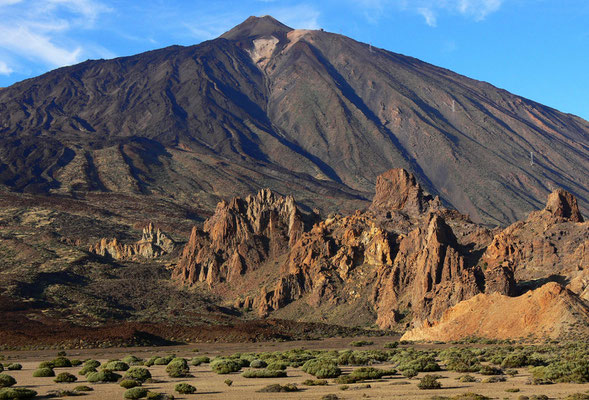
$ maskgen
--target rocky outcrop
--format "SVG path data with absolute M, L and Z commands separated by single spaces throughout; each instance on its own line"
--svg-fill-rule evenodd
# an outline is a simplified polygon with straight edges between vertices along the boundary
M 458 304 L 446 311 L 439 321 L 406 332 L 401 339 L 413 341 L 420 340 L 449 341 L 471 336 L 499 339 L 528 338 L 558 338 L 570 336 L 585 338 L 589 335 L 589 308 L 572 293 L 555 282 L 550 282 L 535 290 L 518 297 L 510 297 L 499 294 L 480 294 Z
M 584 220 L 579 210 L 576 197 L 570 193 L 562 189 L 558 189 L 552 192 L 548 198 L 545 210 L 550 213 L 555 217 L 574 222 L 583 222 Z
M 206 282 L 211 286 L 227 281 L 231 283 L 243 275 L 256 269 L 269 258 L 275 258 L 287 252 L 290 246 L 297 241 L 303 231 L 303 219 L 291 196 L 281 197 L 267 189 L 263 189 L 255 196 L 249 196 L 244 199 L 235 198 L 228 202 L 223 201 L 219 203 L 213 216 L 205 221 L 203 229 L 193 228 L 189 241 L 184 249 L 177 267 L 174 271 L 173 277 L 185 284 L 193 284 L 197 282 Z
M 419 215 L 430 209 L 435 209 L 440 207 L 440 201 L 438 197 L 433 198 L 431 195 L 425 193 L 417 181 L 414 175 L 407 171 L 399 168 L 400 169 L 392 169 L 378 176 L 375 189 L 376 193 L 371 204 L 370 209 L 374 211 L 389 212 L 392 210 L 402 210 L 412 215 Z
M 104 238 L 94 245 L 89 248 L 89 252 L 117 260 L 133 259 L 138 257 L 145 258 L 155 258 L 173 252 L 177 244 L 167 235 L 157 228 L 150 222 L 143 230 L 141 240 L 135 243 L 129 244 L 120 243 L 117 238 L 110 239 Z
M 517 222 L 497 234 L 482 256 L 482 263 L 487 270 L 486 276 L 490 277 L 500 270 L 513 275 L 515 280 L 523 282 L 537 280 L 551 276 L 559 276 L 568 279 L 589 267 L 589 223 L 584 221 L 579 211 L 575 197 L 560 188 L 549 195 L 545 209 L 530 213 L 526 220 Z M 499 292 L 507 294 L 504 290 Z M 488 282 L 494 281 L 488 278 Z

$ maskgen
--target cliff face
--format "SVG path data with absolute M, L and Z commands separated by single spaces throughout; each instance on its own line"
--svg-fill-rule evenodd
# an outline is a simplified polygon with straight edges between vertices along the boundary
M 229 202 L 219 203 L 213 216 L 205 221 L 203 229 L 194 228 L 187 244 L 184 249 L 179 263 L 173 276 L 185 283 L 207 282 L 211 286 L 227 281 L 231 282 L 252 271 L 269 258 L 276 258 L 288 251 L 289 247 L 298 240 L 303 231 L 303 221 L 292 197 L 281 197 L 266 189 L 261 191 L 255 196 L 249 196 L 245 199 L 235 198 Z
M 211 290 L 236 307 L 253 311 L 258 315 L 324 321 L 343 324 L 375 323 L 382 328 L 404 327 L 425 328 L 433 325 L 452 307 L 483 293 L 509 297 L 539 286 L 547 280 L 570 280 L 571 295 L 583 302 L 587 294 L 587 238 L 589 226 L 578 211 L 574 197 L 563 191 L 556 191 L 549 198 L 545 209 L 531 213 L 527 220 L 493 232 L 472 222 L 467 216 L 443 207 L 438 199 L 426 194 L 413 175 L 401 169 L 386 172 L 378 178 L 374 200 L 369 209 L 345 216 L 333 215 L 306 230 L 302 217 L 291 197 L 284 198 L 265 190 L 243 200 L 238 198 L 219 204 L 214 215 L 204 223 L 203 229 L 194 228 L 190 239 L 174 272 L 174 277 L 184 283 L 206 282 Z

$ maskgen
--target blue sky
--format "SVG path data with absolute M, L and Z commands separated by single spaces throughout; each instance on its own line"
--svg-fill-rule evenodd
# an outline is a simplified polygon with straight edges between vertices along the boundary
M 178 0 L 0 0 L 0 88 L 61 66 L 73 64 L 89 59 L 106 58 L 129 55 L 174 44 L 190 45 L 216 37 L 251 15 L 270 14 L 293 28 L 323 28 L 392 51 L 412 56 L 474 78 L 486 81 L 512 92 L 589 120 L 589 0 L 333 0 L 311 1 L 279 0 Z

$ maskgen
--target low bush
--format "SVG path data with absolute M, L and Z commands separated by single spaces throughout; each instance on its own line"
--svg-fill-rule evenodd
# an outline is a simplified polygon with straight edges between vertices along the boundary
M 79 375 L 85 376 L 90 373 L 97 372 L 97 370 L 95 367 L 89 366 L 85 366 L 79 371 Z
M 129 356 L 124 357 L 121 361 L 131 366 L 142 365 L 143 361 L 143 360 L 133 355 L 129 355 Z
M 211 369 L 218 374 L 228 374 L 234 372 L 238 372 L 241 368 L 241 364 L 233 360 L 225 359 L 216 359 L 211 362 Z
M 259 359 L 256 359 L 250 362 L 250 367 L 253 368 L 266 368 L 268 364 L 264 361 Z
M 175 359 L 169 363 L 166 368 L 166 371 L 170 377 L 175 378 L 180 378 L 189 376 L 190 373 L 188 364 L 185 359 Z
M 485 365 L 480 368 L 479 373 L 483 375 L 500 375 L 502 374 L 502 370 L 499 368 L 488 365 Z
M 32 399 L 37 396 L 37 392 L 33 390 L 24 388 L 4 388 L 0 390 L 0 400 L 21 400 Z
M 280 370 L 257 369 L 251 369 L 243 372 L 242 375 L 245 378 L 277 378 L 286 377 L 287 375 L 286 371 Z
M 3 388 L 12 386 L 16 384 L 18 382 L 12 376 L 5 374 L 0 374 L 0 388 Z
M 531 370 L 534 379 L 539 382 L 565 382 L 584 383 L 589 382 L 589 360 L 582 360 L 580 361 L 557 361 L 544 366 L 533 367 Z
M 196 356 L 198 357 L 193 357 L 190 362 L 191 365 L 194 366 L 198 366 L 204 363 L 210 363 L 210 358 L 205 356 Z
M 463 375 L 457 378 L 456 379 L 461 382 L 468 383 L 477 382 L 477 379 L 473 376 L 466 374 L 468 375 Z
M 12 363 L 7 366 L 6 369 L 12 371 L 16 370 L 20 370 L 22 369 L 22 365 L 18 363 Z
M 101 364 L 100 362 L 96 360 L 91 359 L 86 361 L 85 360 L 84 365 L 83 363 L 84 367 L 87 367 L 98 368 Z
M 328 384 L 328 381 L 326 380 L 318 380 L 308 379 L 302 382 L 302 384 L 306 386 L 324 386 Z
M 175 391 L 181 394 L 192 394 L 196 392 L 196 388 L 193 386 L 189 384 L 185 383 L 180 383 L 175 385 Z
M 399 346 L 399 342 L 390 342 L 385 344 L 384 347 L 390 349 L 394 349 L 398 347 Z
M 230 379 L 226 379 L 225 381 L 224 379 L 224 383 L 228 386 L 231 386 L 233 383 L 234 382 Z
M 140 382 L 133 379 L 124 379 L 119 382 L 119 386 L 124 387 L 122 388 L 128 389 L 136 387 L 141 386 L 141 384 Z
M 169 355 L 164 357 L 153 357 L 148 360 L 144 363 L 145 366 L 160 365 L 166 365 L 170 363 L 176 357 L 173 353 Z
M 424 377 L 420 379 L 420 381 L 417 385 L 419 389 L 425 390 L 434 389 L 440 389 L 442 386 L 437 377 L 432 375 L 425 375 Z
M 409 379 L 413 378 L 418 375 L 418 371 L 417 371 L 414 369 L 405 369 L 401 371 L 401 374 L 405 377 Z
M 91 383 L 104 382 L 117 382 L 121 377 L 121 375 L 116 373 L 109 370 L 103 370 L 98 372 L 91 372 L 86 375 L 87 380 Z
M 576 394 L 572 394 L 566 397 L 564 400 L 589 400 L 589 394 L 579 393 L 574 393 Z
M 482 383 L 495 383 L 502 382 L 506 381 L 506 378 L 503 376 L 499 376 L 495 375 L 484 379 L 483 378 Z
M 339 384 L 351 384 L 367 380 L 376 379 L 380 379 L 385 376 L 395 375 L 397 371 L 393 369 L 389 370 L 385 370 L 372 367 L 362 367 L 353 371 L 348 375 L 344 375 L 337 378 L 335 382 Z
M 152 376 L 150 372 L 147 368 L 141 367 L 132 367 L 125 373 L 124 378 L 127 379 L 132 379 L 140 382 L 144 382 L 149 379 L 153 377 Z
M 174 400 L 174 396 L 169 394 L 163 393 L 153 392 L 149 391 L 151 392 L 148 392 L 147 397 L 148 400 Z
M 45 368 L 49 368 L 53 369 L 54 368 L 54 364 L 50 361 L 44 361 L 39 364 L 38 369 Z
M 104 370 L 117 371 L 126 371 L 130 368 L 128 364 L 122 361 L 118 360 L 114 360 L 110 361 L 105 364 L 103 364 L 101 368 Z
M 51 361 L 51 364 L 52 362 L 54 368 L 65 368 L 72 367 L 72 365 L 71 361 L 67 358 L 66 357 L 60 356 Z
M 288 363 L 281 361 L 276 361 L 269 363 L 266 368 L 269 370 L 286 370 L 288 366 Z
M 83 362 L 81 360 L 77 359 L 74 359 L 70 360 L 72 366 L 75 367 L 80 366 Z
M 135 387 L 125 391 L 123 397 L 126 399 L 139 399 L 147 397 L 148 391 L 147 389 L 139 387 Z
M 520 389 L 518 388 L 509 388 L 505 390 L 506 392 L 511 393 L 515 393 L 520 392 Z
M 33 377 L 54 377 L 55 375 L 55 373 L 53 369 L 49 368 L 39 368 L 33 372 Z
M 313 359 L 306 362 L 302 367 L 303 371 L 320 379 L 332 378 L 336 378 L 341 375 L 342 371 L 341 370 L 334 361 L 326 359 Z
M 339 400 L 340 398 L 335 394 L 326 394 L 321 397 L 320 400 Z
M 76 386 L 74 389 L 74 391 L 81 392 L 86 392 L 93 391 L 94 389 L 88 386 L 84 385 L 79 385 L 81 386 Z
M 68 372 L 63 372 L 58 374 L 54 380 L 54 382 L 59 383 L 71 383 L 77 381 L 77 377 L 74 375 Z
M 298 387 L 294 384 L 288 384 L 284 385 L 276 384 L 271 384 L 259 390 L 259 392 L 264 392 L 262 393 L 269 392 L 267 393 L 287 392 L 294 392 L 299 391 Z
M 361 340 L 359 341 L 354 341 L 350 343 L 350 346 L 355 347 L 362 347 L 372 345 L 375 343 L 372 341 Z

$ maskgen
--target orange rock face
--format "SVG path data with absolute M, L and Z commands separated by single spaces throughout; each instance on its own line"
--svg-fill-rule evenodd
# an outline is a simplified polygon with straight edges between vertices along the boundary
M 482 293 L 513 297 L 554 272 L 575 271 L 569 274 L 571 295 L 587 296 L 586 260 L 589 253 L 588 226 L 578 212 L 574 198 L 561 190 L 550 195 L 546 209 L 530 214 L 527 220 L 493 233 L 456 211 L 443 208 L 438 199 L 426 194 L 410 173 L 400 169 L 386 172 L 378 178 L 374 200 L 369 210 L 346 216 L 336 215 L 316 223 L 305 231 L 304 218 L 291 197 L 283 198 L 265 189 L 255 196 L 220 203 L 214 215 L 205 222 L 203 229 L 194 228 L 190 239 L 174 272 L 174 277 L 184 283 L 206 282 L 213 292 L 237 307 L 252 310 L 262 317 L 271 314 L 280 318 L 298 318 L 344 324 L 375 323 L 382 328 L 404 327 L 425 328 L 434 324 L 450 309 Z
M 116 260 L 132 259 L 137 257 L 146 258 L 155 258 L 172 252 L 176 245 L 173 240 L 159 229 L 156 229 L 151 222 L 143 230 L 142 237 L 140 241 L 130 244 L 120 244 L 117 238 L 109 239 L 104 238 L 99 242 L 89 248 L 89 252 L 103 256 L 107 256 Z
M 224 202 L 219 203 L 213 216 L 206 221 L 202 230 L 195 227 L 187 244 L 184 249 L 179 263 L 173 276 L 185 283 L 207 282 L 210 287 L 226 281 L 230 282 L 254 270 L 267 259 L 277 257 L 287 252 L 290 246 L 297 241 L 303 231 L 303 221 L 292 197 L 284 198 L 276 195 L 265 188 L 255 196 L 249 196 L 245 199 L 235 198 L 228 203 Z

